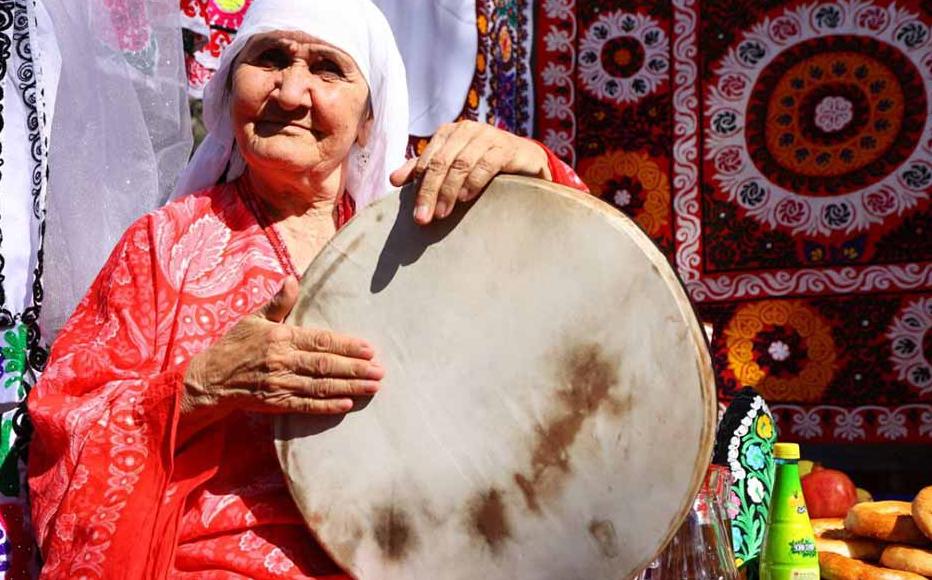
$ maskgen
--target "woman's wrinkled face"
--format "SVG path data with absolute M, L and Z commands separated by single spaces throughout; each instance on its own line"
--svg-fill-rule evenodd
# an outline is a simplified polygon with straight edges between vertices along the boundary
M 354 142 L 364 144 L 370 123 L 367 83 L 353 60 L 347 53 L 303 33 L 279 31 L 255 36 L 244 48 L 233 66 L 231 93 L 231 110 L 237 144 L 249 168 L 254 172 L 281 171 L 292 173 L 311 173 L 324 180 L 344 163 Z

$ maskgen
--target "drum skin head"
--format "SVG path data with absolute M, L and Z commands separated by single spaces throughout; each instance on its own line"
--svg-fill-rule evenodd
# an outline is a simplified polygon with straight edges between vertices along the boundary
M 348 573 L 359 579 L 502 579 L 569 580 L 626 579 L 645 566 L 673 534 L 692 503 L 711 455 L 716 408 L 713 373 L 704 336 L 681 284 L 663 255 L 631 220 L 596 199 L 563 187 L 530 178 L 498 177 L 475 203 L 459 206 L 451 217 L 422 228 L 413 222 L 414 189 L 410 186 L 364 209 L 334 237 L 302 277 L 300 297 L 288 323 L 330 329 L 369 340 L 387 372 L 380 393 L 341 416 L 285 415 L 276 420 L 276 449 L 291 491 L 314 536 Z

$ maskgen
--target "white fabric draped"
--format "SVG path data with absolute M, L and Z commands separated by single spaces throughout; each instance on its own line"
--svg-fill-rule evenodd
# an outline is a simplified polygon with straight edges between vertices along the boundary
M 454 121 L 463 109 L 474 76 L 478 46 L 476 0 L 375 0 L 391 25 L 406 67 L 409 96 L 410 123 L 409 130 L 412 135 L 432 136 L 442 124 Z

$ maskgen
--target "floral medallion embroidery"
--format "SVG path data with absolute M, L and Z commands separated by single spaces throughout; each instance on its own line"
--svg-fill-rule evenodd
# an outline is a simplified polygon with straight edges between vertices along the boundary
M 854 0 L 798 7 L 754 25 L 717 64 L 706 102 L 706 146 L 715 182 L 725 196 L 750 217 L 771 228 L 827 237 L 835 232 L 851 233 L 884 223 L 889 216 L 903 216 L 928 200 L 932 181 L 932 125 L 929 121 L 929 88 L 932 84 L 932 51 L 928 26 L 910 12 L 893 4 L 886 10 Z
M 770 401 L 813 401 L 818 399 L 832 379 L 836 368 L 836 351 L 830 325 L 814 310 L 799 301 L 768 300 L 746 305 L 738 310 L 724 331 L 728 355 L 728 367 L 734 374 L 739 384 L 754 387 Z
M 932 340 L 932 297 L 918 299 L 907 306 L 894 321 L 887 334 L 891 347 L 891 361 L 899 379 L 905 381 L 923 395 L 932 392 Z
M 589 27 L 581 41 L 579 51 L 579 71 L 585 89 L 598 99 L 615 104 L 632 103 L 653 92 L 669 77 L 669 41 L 665 33 L 658 23 L 648 16 L 617 11 L 602 15 Z
M 636 152 L 615 151 L 602 156 L 585 160 L 579 165 L 583 181 L 588 184 L 594 194 L 611 203 L 629 215 L 652 237 L 658 237 L 662 228 L 670 221 L 670 185 L 666 172 L 661 169 L 658 164 L 645 153 Z

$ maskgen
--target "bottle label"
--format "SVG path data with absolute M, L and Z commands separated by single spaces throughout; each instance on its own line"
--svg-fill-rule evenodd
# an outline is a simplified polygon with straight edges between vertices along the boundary
M 805 538 L 794 540 L 789 543 L 790 553 L 796 556 L 815 558 L 817 557 L 816 547 L 813 541 Z

